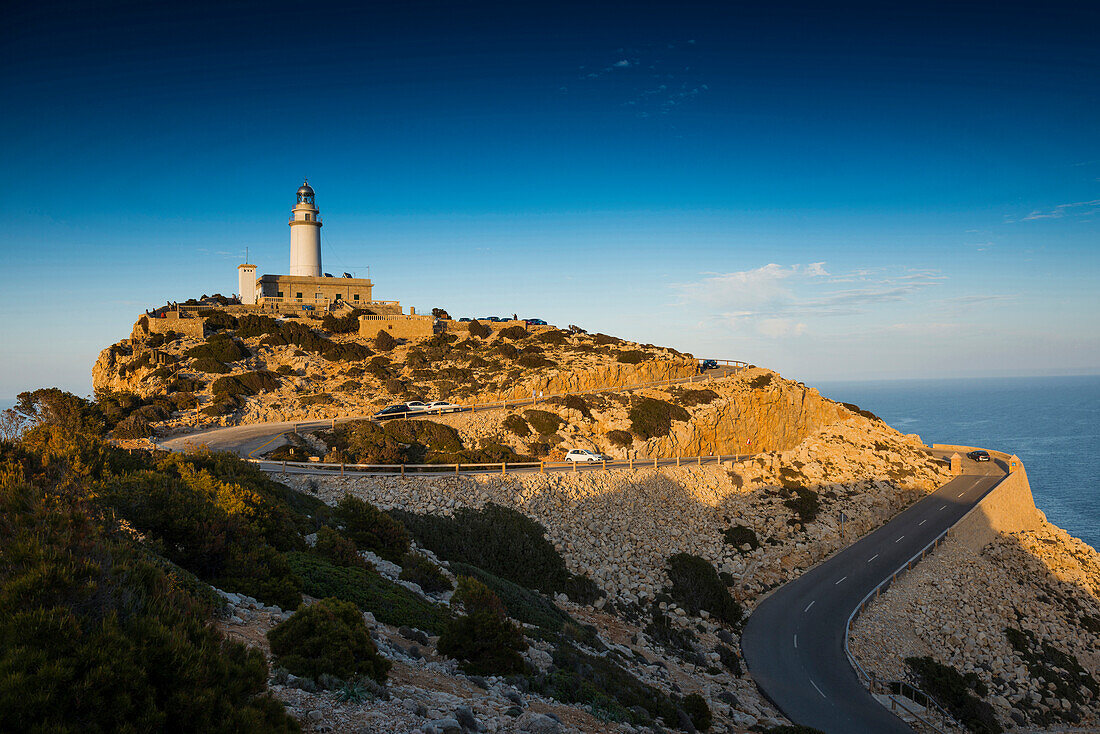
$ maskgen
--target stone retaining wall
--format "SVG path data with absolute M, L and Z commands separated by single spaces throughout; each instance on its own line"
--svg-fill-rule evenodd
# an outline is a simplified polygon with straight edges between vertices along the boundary
M 948 536 L 976 553 L 1003 534 L 1040 529 L 1042 522 L 1042 515 L 1036 507 L 1025 470 L 1022 467 L 1008 475 L 973 508 L 949 531 Z

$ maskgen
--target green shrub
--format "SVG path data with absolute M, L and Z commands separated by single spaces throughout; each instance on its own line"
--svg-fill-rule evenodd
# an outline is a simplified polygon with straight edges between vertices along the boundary
M 283 364 L 276 369 L 276 373 L 282 376 L 289 376 L 295 374 L 295 370 L 291 365 Z
M 803 525 L 807 524 L 815 520 L 820 510 L 820 501 L 818 496 L 815 492 L 800 486 L 791 486 L 784 489 L 788 493 L 796 495 L 784 501 L 785 506 L 795 511 Z
M 166 389 L 168 393 L 181 392 L 194 392 L 202 388 L 202 382 L 197 380 L 182 376 L 177 376 L 169 382 Z
M 554 668 L 547 677 L 532 680 L 532 688 L 542 694 L 563 702 L 587 705 L 610 714 L 612 718 L 637 724 L 645 724 L 659 717 L 669 726 L 676 726 L 679 720 L 677 707 L 663 692 L 640 681 L 613 661 L 610 655 L 605 657 L 588 654 L 571 644 L 559 644 L 553 652 Z
M 193 371 L 210 374 L 228 374 L 231 370 L 226 364 L 210 358 L 204 357 L 192 361 L 189 366 Z
M 625 364 L 639 364 L 645 361 L 646 357 L 645 353 L 639 350 L 629 350 L 621 352 L 617 355 L 617 362 Z
M 382 577 L 375 571 L 356 567 L 338 566 L 314 554 L 294 552 L 287 554 L 288 563 L 301 580 L 306 593 L 315 597 L 335 597 L 355 604 L 364 611 L 369 611 L 382 623 L 394 626 L 408 626 L 437 634 L 443 631 L 449 615 L 444 609 L 425 600 L 413 592 Z
M 410 444 L 421 444 L 432 450 L 447 452 L 461 452 L 464 447 L 458 431 L 451 426 L 426 420 L 418 420 L 399 419 L 388 421 L 382 425 L 385 433 L 401 443 Z
M 358 554 L 355 543 L 332 528 L 327 526 L 322 526 L 317 533 L 317 538 L 314 547 L 314 552 L 337 565 L 344 566 L 351 566 L 369 569 L 374 567 Z
M 978 680 L 976 676 L 969 680 L 952 667 L 938 662 L 930 657 L 908 657 L 904 660 L 917 678 L 919 686 L 971 731 L 977 734 L 1000 734 L 1003 730 L 997 720 L 993 707 L 970 692 L 974 683 Z
M 587 634 L 573 618 L 540 593 L 489 573 L 472 565 L 459 562 L 452 562 L 449 569 L 457 575 L 475 578 L 494 592 L 503 604 L 509 616 L 523 623 L 535 625 L 548 633 L 557 633 L 569 630 L 574 637 L 588 641 L 595 637 Z
M 354 361 L 366 359 L 373 353 L 365 346 L 352 342 L 338 343 L 321 336 L 302 323 L 291 321 L 280 322 L 267 316 L 247 315 L 240 319 L 240 323 L 237 333 L 240 337 L 264 335 L 261 344 L 271 346 L 296 345 L 302 353 L 311 352 L 321 355 L 329 361 L 345 360 Z
M 429 593 L 448 591 L 452 590 L 452 583 L 433 562 L 421 554 L 409 553 L 404 556 L 401 563 L 402 567 L 399 578 L 419 585 L 422 590 Z
M 209 359 L 227 363 L 240 361 L 251 356 L 251 352 L 239 342 L 233 339 L 228 334 L 218 333 L 207 338 L 205 344 L 194 347 L 185 352 L 185 356 L 195 359 Z
M 523 327 L 518 325 L 515 325 L 502 329 L 498 333 L 498 337 L 505 339 L 514 340 L 526 338 L 528 334 L 527 330 Z
M 482 339 L 487 338 L 491 333 L 491 329 L 486 325 L 476 320 L 469 322 L 469 333 L 471 337 L 476 337 Z
M 683 408 L 664 401 L 652 398 L 640 398 L 631 408 L 629 412 L 629 418 L 631 422 L 631 432 L 643 440 L 669 435 L 672 420 L 688 421 L 691 417 Z
M 279 333 L 280 327 L 278 320 L 269 316 L 248 314 L 238 319 L 237 336 L 241 338 L 255 337 Z
M 320 405 L 328 405 L 336 403 L 336 398 L 329 393 L 317 393 L 317 394 L 301 396 L 298 399 L 300 405 L 306 407 Z
M 385 680 L 392 663 L 379 655 L 360 611 L 355 604 L 335 598 L 326 598 L 302 609 L 267 633 L 272 652 L 279 664 L 295 675 L 316 678 L 325 673 L 343 679 L 364 676 L 381 683 Z
M 530 426 L 524 418 L 515 414 L 509 414 L 503 422 L 503 427 L 519 437 L 524 438 L 530 436 L 532 432 Z
M 676 399 L 681 406 L 690 407 L 709 404 L 719 397 L 717 393 L 709 389 L 683 389 L 676 392 Z
M 749 387 L 753 389 L 761 389 L 771 384 L 773 380 L 773 375 L 769 373 L 761 375 L 759 375 L 753 378 L 749 383 Z
M 734 525 L 724 531 L 723 536 L 726 543 L 738 549 L 745 544 L 749 544 L 752 549 L 760 548 L 760 544 L 757 535 L 753 529 L 743 525 Z
M 743 667 L 739 656 L 730 648 L 724 645 L 718 644 L 715 648 L 715 652 L 717 652 L 722 663 L 734 676 L 741 676 L 743 673 Z
M 322 322 L 322 329 L 330 333 L 357 333 L 359 328 L 359 317 L 363 315 L 368 315 L 373 312 L 363 309 L 354 309 L 350 312 L 342 316 L 338 317 L 331 313 L 326 314 Z
M 694 727 L 700 731 L 705 731 L 709 729 L 713 722 L 713 718 L 705 699 L 699 693 L 693 693 L 684 697 L 681 705 L 683 709 L 688 715 Z
M 379 510 L 369 503 L 346 493 L 334 510 L 334 516 L 344 527 L 345 534 L 354 541 L 358 548 L 371 551 L 388 560 L 398 562 L 409 549 L 409 535 L 402 523 Z
M 201 414 L 212 417 L 216 417 L 231 414 L 239 407 L 234 400 L 222 400 L 214 402 L 200 410 Z
M 379 351 L 391 351 L 397 344 L 396 339 L 387 331 L 383 329 L 378 332 L 374 340 L 374 347 Z
M 212 383 L 212 391 L 215 397 L 232 397 L 240 395 L 247 396 L 255 395 L 262 391 L 271 391 L 277 389 L 280 380 L 274 373 L 261 370 L 219 378 Z
M 528 648 L 522 633 L 505 615 L 503 606 L 495 594 L 479 581 L 470 577 L 461 576 L 452 603 L 460 600 L 467 613 L 450 621 L 439 639 L 437 647 L 440 653 L 459 660 L 461 669 L 470 674 L 485 675 L 504 675 L 523 672 L 523 660 L 519 652 Z
M 530 352 L 525 350 L 519 354 L 515 361 L 517 365 L 532 369 L 539 369 L 552 367 L 556 365 L 554 361 L 547 359 L 542 353 Z
M 698 615 L 701 610 L 707 610 L 713 618 L 719 620 L 735 628 L 740 627 L 742 616 L 742 608 L 732 597 L 713 566 L 703 558 L 684 553 L 678 553 L 669 558 L 669 576 L 671 584 L 667 593 L 691 615 Z
M 586 419 L 592 420 L 593 418 L 588 405 L 584 398 L 578 395 L 569 395 L 564 398 L 563 403 L 564 407 L 579 411 Z
M 556 329 L 549 329 L 539 333 L 534 337 L 537 341 L 550 344 L 557 345 L 563 344 L 567 339 L 568 334 L 562 330 Z
M 415 349 L 409 351 L 406 355 L 405 365 L 411 369 L 418 369 L 427 367 L 430 363 L 426 355 L 420 350 Z
M 840 403 L 847 409 L 866 418 L 879 422 L 883 422 L 882 419 L 872 412 L 861 409 L 859 406 L 851 403 Z
M 590 580 L 569 573 L 560 554 L 545 537 L 545 527 L 519 512 L 490 503 L 480 510 L 460 507 L 451 518 L 416 514 L 395 510 L 391 513 L 401 520 L 420 544 L 442 559 L 472 564 L 490 573 L 526 587 L 538 589 L 547 593 L 563 592 L 582 602 L 594 600 L 598 595 Z
M 494 348 L 493 353 L 510 360 L 516 360 L 520 353 L 514 345 L 506 343 L 497 343 Z
M 622 339 L 612 336 L 600 333 L 598 333 L 593 336 L 593 340 L 596 345 L 616 345 L 624 343 Z
M 56 475 L 53 481 L 75 480 L 66 494 L 50 494 L 26 484 L 7 481 L 0 488 L 0 534 L 6 551 L 0 554 L 0 672 L 0 731 L 70 732 L 81 731 L 179 731 L 183 721 L 190 730 L 218 732 L 296 732 L 299 728 L 280 703 L 266 694 L 267 667 L 261 652 L 224 639 L 209 622 L 214 606 L 211 590 L 104 520 L 96 507 L 76 498 L 83 493 L 79 477 Z
M 541 435 L 551 435 L 557 432 L 558 428 L 566 422 L 561 417 L 554 413 L 537 409 L 524 411 L 524 416 L 532 428 Z
M 234 330 L 238 328 L 238 319 L 224 311 L 214 310 L 206 313 L 204 317 L 204 327 L 213 330 Z
M 671 650 L 679 653 L 687 659 L 694 660 L 696 656 L 695 639 L 691 631 L 672 623 L 668 615 L 664 614 L 657 605 L 652 605 L 650 612 L 650 621 L 644 629 L 645 634 L 653 641 Z
M 614 430 L 607 432 L 606 436 L 610 443 L 615 446 L 624 447 L 632 445 L 633 441 L 633 437 L 630 432 L 621 430 Z

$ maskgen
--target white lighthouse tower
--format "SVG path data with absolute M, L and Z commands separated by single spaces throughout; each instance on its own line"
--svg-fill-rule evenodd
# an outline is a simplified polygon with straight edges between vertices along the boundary
M 297 191 L 297 203 L 293 209 L 289 222 L 291 229 L 291 243 L 290 276 L 322 277 L 320 241 L 320 231 L 322 224 L 314 199 L 314 191 L 307 181 Z

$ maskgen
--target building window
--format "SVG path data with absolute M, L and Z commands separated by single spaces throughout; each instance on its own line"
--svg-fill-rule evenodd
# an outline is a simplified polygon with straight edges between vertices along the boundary
M 282 291 L 278 291 L 275 297 L 282 298 L 284 297 L 284 293 Z
M 353 296 L 353 300 L 355 301 L 359 301 L 360 297 L 359 294 L 354 294 Z
M 297 292 L 296 297 L 297 299 L 301 300 L 303 297 L 303 293 L 301 292 Z
M 305 221 L 310 221 L 311 215 L 308 213 L 306 213 L 305 216 Z
M 334 301 L 340 301 L 341 299 L 341 294 L 337 293 L 334 297 Z

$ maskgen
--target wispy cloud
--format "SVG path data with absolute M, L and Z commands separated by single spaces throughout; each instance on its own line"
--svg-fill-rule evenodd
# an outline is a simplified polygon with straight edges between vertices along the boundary
M 1060 204 L 1049 210 L 1035 210 L 1020 219 L 1009 219 L 1010 224 L 1017 221 L 1030 221 L 1046 219 L 1059 219 L 1069 216 L 1082 216 L 1092 214 L 1100 211 L 1100 199 L 1090 200 Z
M 925 289 L 939 284 L 946 278 L 937 271 L 925 270 L 889 274 L 876 270 L 860 270 L 834 276 L 827 269 L 823 261 L 804 265 L 783 266 L 773 263 L 752 270 L 705 274 L 695 282 L 672 285 L 678 297 L 675 306 L 699 305 L 708 308 L 712 318 L 740 330 L 748 329 L 766 337 L 795 336 L 808 333 L 811 329 L 807 322 L 820 317 L 851 316 L 868 313 L 880 305 L 907 301 Z

